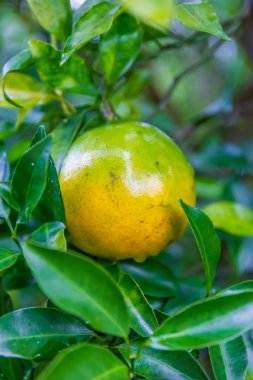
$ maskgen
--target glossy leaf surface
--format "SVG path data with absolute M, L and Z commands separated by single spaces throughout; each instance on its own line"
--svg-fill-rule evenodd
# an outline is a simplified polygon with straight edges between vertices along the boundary
M 92 327 L 102 332 L 118 336 L 125 337 L 129 331 L 129 325 L 126 307 L 122 294 L 117 286 L 106 271 L 93 261 L 85 256 L 48 249 L 37 246 L 30 242 L 25 242 L 23 245 L 24 254 L 27 262 L 31 269 L 39 285 L 44 292 L 57 306 L 89 323 Z
M 15 357 L 27 359 L 47 360 L 52 358 L 57 352 L 71 343 L 78 342 L 78 339 L 86 340 L 92 336 L 92 332 L 87 329 L 79 320 L 67 315 L 59 310 L 51 308 L 29 308 L 22 309 L 6 314 L 0 318 L 0 327 L 1 331 L 0 342 L 0 356 Z
M 20 211 L 17 223 L 24 224 L 22 223 L 27 223 L 32 212 L 40 200 L 46 186 L 47 178 L 47 173 L 50 154 L 51 140 L 49 136 L 34 145 L 28 150 L 25 153 L 21 158 L 16 167 L 13 175 L 12 184 L 12 193 L 13 199 L 20 205 Z
M 62 251 L 66 251 L 67 247 L 66 240 L 64 235 L 64 231 L 66 227 L 63 223 L 59 222 L 49 222 L 42 225 L 30 235 L 30 239 L 35 241 L 37 243 L 35 244 L 40 244 L 43 246 L 47 246 L 53 249 L 62 250 Z
M 148 348 L 141 348 L 134 362 L 135 373 L 145 378 L 155 380 L 165 379 L 182 380 L 207 380 L 208 378 L 201 366 L 188 352 L 178 351 L 170 352 L 161 351 Z M 129 361 L 126 346 L 124 344 L 118 348 L 126 361 Z M 137 354 L 139 346 L 135 342 L 131 347 L 133 357 Z
M 239 337 L 234 340 L 222 344 L 217 346 L 210 347 L 209 352 L 212 366 L 215 376 L 216 380 L 244 380 L 246 376 L 247 368 L 248 365 L 246 348 L 242 337 Z
M 200 210 L 187 205 L 184 202 L 180 201 L 182 207 L 185 212 L 188 219 L 198 247 L 203 263 L 205 271 L 206 283 L 207 290 L 210 291 L 212 287 L 216 272 L 217 265 L 219 261 L 220 257 L 220 243 L 219 239 L 209 218 Z
M 149 338 L 149 345 L 157 349 L 180 350 L 205 347 L 215 345 L 234 338 L 253 327 L 253 291 L 241 292 L 231 295 L 221 295 L 203 300 L 195 303 L 185 308 L 165 321 L 156 331 L 153 337 Z
M 100 54 L 107 82 L 112 83 L 122 76 L 131 66 L 134 62 L 141 48 L 142 36 L 141 30 L 135 19 L 125 13 L 116 18 L 110 30 L 102 36 L 100 46 Z
M 149 258 L 145 262 L 141 263 L 137 263 L 130 260 L 119 262 L 119 265 L 121 269 L 131 275 L 139 285 L 142 290 L 144 294 L 151 296 L 165 297 L 176 293 L 178 289 L 175 278 L 169 269 L 161 263 L 155 259 Z
M 66 380 L 74 379 L 91 380 L 129 380 L 128 368 L 110 351 L 103 347 L 87 343 L 74 346 L 59 353 L 43 372 L 39 375 L 38 380 L 53 380 L 57 379 Z
M 103 1 L 98 4 L 94 5 L 91 9 L 84 13 L 77 21 L 74 26 L 72 35 L 68 38 L 64 47 L 64 50 L 61 62 L 62 64 L 68 60 L 73 53 L 79 49 L 88 42 L 108 30 L 112 24 L 115 14 L 119 6 Z
M 140 335 L 144 337 L 150 336 L 158 326 L 158 322 L 152 309 L 138 285 L 130 276 L 121 272 L 119 275 L 119 279 L 118 283 L 123 293 L 129 311 L 130 323 L 131 328 Z

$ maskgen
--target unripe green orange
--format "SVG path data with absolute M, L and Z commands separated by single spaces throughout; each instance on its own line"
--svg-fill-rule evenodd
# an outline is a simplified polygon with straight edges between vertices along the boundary
M 78 137 L 72 146 L 63 164 L 59 179 L 66 213 L 67 225 L 70 232 L 71 242 L 80 249 L 91 255 L 114 260 L 133 258 L 137 261 L 143 261 L 146 257 L 155 255 L 182 235 L 187 225 L 187 219 L 178 201 L 180 198 L 190 205 L 195 206 L 195 186 L 193 169 L 180 149 L 169 137 L 159 130 L 149 125 L 135 122 L 125 122 L 116 124 L 105 125 L 89 131 Z

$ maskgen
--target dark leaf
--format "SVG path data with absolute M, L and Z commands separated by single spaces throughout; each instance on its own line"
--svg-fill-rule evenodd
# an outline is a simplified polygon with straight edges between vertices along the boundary
M 174 294 L 178 291 L 176 280 L 169 268 L 157 260 L 150 258 L 142 263 L 137 263 L 130 260 L 119 262 L 119 265 L 122 270 L 130 274 L 136 281 L 138 283 L 144 294 L 155 297 L 166 297 Z
M 37 210 L 40 214 L 40 219 L 48 221 L 59 221 L 65 224 L 66 223 L 65 216 L 65 212 L 59 183 L 58 179 L 58 175 L 53 161 L 50 156 L 48 166 L 48 171 L 46 187 L 38 205 L 38 210 Z M 32 142 L 32 146 L 38 142 L 43 139 L 46 135 L 44 127 L 40 126 L 37 131 Z
M 11 192 L 13 198 L 18 204 L 20 208 L 20 212 L 18 218 L 17 223 L 21 224 L 25 224 L 27 223 L 32 212 L 35 208 L 40 200 L 45 189 L 47 181 L 48 164 L 50 155 L 51 137 L 48 136 L 34 145 L 28 150 L 24 154 L 21 158 L 16 167 L 13 175 Z
M 198 246 L 201 257 L 204 265 L 207 291 L 209 292 L 212 288 L 214 279 L 216 274 L 216 270 L 220 257 L 220 243 L 219 239 L 209 218 L 200 210 L 187 205 L 182 201 L 180 201 L 182 207 L 190 223 L 191 228 Z
M 87 340 L 92 336 L 92 332 L 87 329 L 80 321 L 64 313 L 57 309 L 47 308 L 29 308 L 22 309 L 6 314 L 0 318 L 0 328 L 1 332 L 0 341 L 0 355 L 7 357 L 14 357 L 27 359 L 46 360 L 50 359 L 60 350 L 70 344 L 78 342 L 78 339 Z
M 136 374 L 145 378 L 155 380 L 167 379 L 176 380 L 208 380 L 208 378 L 201 366 L 188 352 L 179 351 L 169 352 L 161 351 L 148 348 L 142 348 L 136 343 L 131 346 L 131 356 L 136 356 L 134 363 L 134 370 Z M 125 360 L 129 362 L 127 349 L 125 345 L 123 345 L 118 348 Z

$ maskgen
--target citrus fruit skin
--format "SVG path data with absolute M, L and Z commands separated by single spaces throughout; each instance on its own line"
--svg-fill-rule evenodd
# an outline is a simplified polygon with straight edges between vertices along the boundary
M 91 130 L 78 137 L 73 144 L 63 164 L 59 178 L 66 214 L 67 224 L 70 234 L 70 240 L 75 246 L 91 255 L 113 260 L 133 258 L 137 261 L 144 261 L 146 257 L 155 255 L 182 235 L 187 225 L 187 219 L 179 203 L 179 198 L 190 205 L 195 206 L 195 193 L 194 172 L 191 166 L 177 145 L 166 135 L 156 128 L 146 124 L 130 122 L 106 125 Z

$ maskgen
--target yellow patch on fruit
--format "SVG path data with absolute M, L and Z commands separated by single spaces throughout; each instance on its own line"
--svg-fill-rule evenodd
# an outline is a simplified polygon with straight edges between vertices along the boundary
M 70 232 L 71 242 L 80 249 L 91 255 L 113 260 L 133 258 L 137 261 L 143 261 L 148 256 L 156 255 L 169 244 L 178 239 L 183 233 L 187 225 L 187 219 L 178 201 L 180 199 L 190 205 L 195 206 L 195 186 L 193 169 L 179 148 L 169 137 L 159 130 L 149 125 L 131 122 L 120 123 L 102 126 L 89 131 L 78 137 L 72 146 L 63 164 L 59 179 L 66 213 L 67 225 Z

